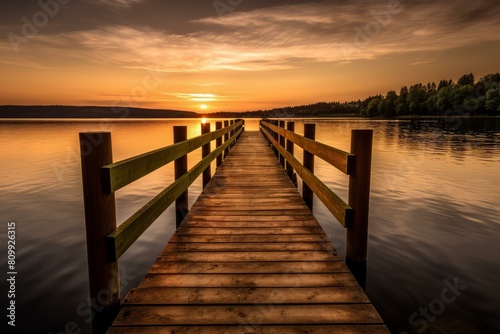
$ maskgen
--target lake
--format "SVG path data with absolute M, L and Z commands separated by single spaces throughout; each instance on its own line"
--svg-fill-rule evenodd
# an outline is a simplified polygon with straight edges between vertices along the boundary
M 366 292 L 393 333 L 421 332 L 460 327 L 485 333 L 500 333 L 500 290 L 498 283 L 500 270 L 500 119 L 457 119 L 440 122 L 436 120 L 404 121 L 384 121 L 343 119 L 296 120 L 296 132 L 302 134 L 305 121 L 317 123 L 316 140 L 349 151 L 351 129 L 374 129 L 374 136 L 367 278 Z M 78 135 L 82 131 L 110 131 L 112 135 L 114 161 L 120 160 L 171 144 L 174 125 L 188 125 L 188 138 L 200 134 L 200 120 L 129 120 L 62 120 L 0 121 L 0 214 L 2 225 L 0 230 L 2 278 L 1 282 L 2 306 L 7 308 L 7 223 L 16 222 L 16 332 L 61 333 L 68 324 L 75 324 L 82 333 L 90 333 L 86 250 Z M 175 230 L 175 215 L 171 206 L 127 252 L 120 260 L 123 295 L 139 283 Z M 122 222 L 173 181 L 173 166 L 167 166 L 117 192 L 117 221 Z M 345 256 L 345 231 L 316 198 L 314 213 L 341 254 Z M 347 196 L 348 177 L 317 159 L 315 174 L 345 200 Z M 191 205 L 201 191 L 201 178 L 190 189 Z M 193 166 L 202 153 L 199 149 L 188 156 L 189 165 Z M 257 120 L 247 120 L 247 130 L 258 130 Z M 301 160 L 302 152 L 296 149 L 296 156 Z

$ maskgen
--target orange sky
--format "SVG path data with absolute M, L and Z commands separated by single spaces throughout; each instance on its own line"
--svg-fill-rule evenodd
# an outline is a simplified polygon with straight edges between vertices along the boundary
M 473 72 L 477 77 L 499 71 L 500 47 L 500 4 L 495 1 L 436 0 L 431 2 L 387 0 L 383 1 L 219 1 L 217 9 L 212 1 L 194 0 L 187 3 L 153 0 L 45 0 L 45 8 L 35 1 L 1 2 L 0 7 L 0 33 L 3 38 L 0 42 L 0 104 L 116 105 L 200 111 L 203 104 L 209 111 L 244 111 L 328 101 L 348 101 L 399 89 L 403 85 L 446 79 L 456 79 L 465 73 Z

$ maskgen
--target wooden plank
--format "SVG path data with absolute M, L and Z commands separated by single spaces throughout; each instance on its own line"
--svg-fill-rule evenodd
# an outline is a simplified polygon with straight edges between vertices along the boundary
M 215 228 L 221 228 L 238 227 L 242 228 L 251 227 L 257 228 L 276 227 L 293 227 L 314 226 L 318 226 L 316 221 L 303 219 L 301 220 L 281 220 L 273 221 L 269 220 L 269 218 L 263 221 L 253 221 L 250 219 L 255 217 L 243 217 L 247 220 L 215 221 L 208 221 L 200 219 L 190 219 L 180 226 L 208 227 Z M 226 217 L 228 218 L 232 216 Z
M 189 213 L 189 220 L 186 224 L 201 222 L 209 222 L 213 221 L 222 222 L 271 222 L 295 222 L 299 223 L 306 222 L 314 222 L 314 226 L 320 225 L 314 218 L 309 215 L 294 216 L 290 215 L 282 215 L 278 216 L 270 215 L 266 216 L 262 215 L 258 216 L 208 216 Z M 237 225 L 240 227 L 246 227 L 239 224 Z M 303 224 L 298 226 L 304 226 Z
M 325 304 L 329 303 L 336 304 L 342 303 L 347 304 L 352 304 L 369 303 L 369 300 L 361 288 L 357 287 L 325 287 L 303 288 L 299 287 L 287 288 L 246 288 L 142 288 L 133 290 L 124 301 L 129 305 L 165 305 L 230 304 L 235 305 L 250 304 L 302 304 L 306 301 L 311 304 Z
M 349 273 L 348 269 L 339 256 L 336 261 L 320 262 L 295 262 L 291 261 L 285 262 L 178 262 L 176 263 L 159 259 L 152 267 L 149 274 L 194 274 L 202 273 L 225 274 L 279 274 L 302 273 L 338 273 L 342 272 Z
M 258 216 L 281 215 L 291 215 L 306 216 L 310 214 L 310 211 L 307 209 L 291 209 L 279 210 L 281 209 L 269 210 L 252 210 L 236 210 L 212 209 L 195 209 L 197 208 L 191 210 L 193 214 L 211 215 L 215 215 L 240 216 L 244 215 L 249 216 Z
M 295 204 L 275 204 L 277 205 L 267 204 L 255 205 L 249 204 L 231 205 L 227 203 L 211 203 L 207 203 L 207 205 L 202 205 L 200 204 L 192 206 L 191 210 L 195 211 L 228 211 L 232 212 L 251 211 L 255 210 L 262 211 L 276 211 L 295 210 L 299 210 L 306 211 L 308 207 L 301 203 Z
M 240 252 L 247 251 L 245 252 L 260 251 L 272 252 L 279 251 L 316 251 L 333 250 L 333 246 L 326 244 L 329 248 L 319 243 L 254 243 L 250 244 L 232 243 L 170 243 L 165 247 L 165 251 L 172 252 L 215 251 L 236 251 Z
M 138 288 L 132 290 L 124 300 L 121 311 L 109 333 L 236 333 L 240 334 L 275 333 L 335 333 L 348 334 L 389 333 L 378 314 L 331 243 L 287 176 L 260 133 L 244 133 L 241 138 L 193 206 L 183 223 L 172 237 Z M 266 151 L 249 164 L 251 150 L 264 146 Z M 250 147 L 241 146 L 250 140 L 254 142 Z M 260 175 L 269 172 L 264 181 Z
M 356 281 L 350 273 L 325 273 L 303 274 L 299 273 L 259 274 L 198 274 L 154 275 L 148 274 L 139 286 L 140 288 L 161 287 L 241 287 L 266 287 L 270 288 L 279 287 L 329 287 L 336 286 L 340 287 L 353 286 L 359 286 Z
M 175 233 L 169 242 L 220 242 L 243 243 L 268 242 L 329 242 L 329 241 L 325 234 L 285 234 L 259 235 L 257 234 L 245 235 L 225 234 L 227 235 L 202 234 L 196 235 Z
M 232 305 L 222 306 L 205 305 L 201 306 L 125 306 L 115 320 L 115 325 L 220 325 L 231 324 L 235 325 L 246 324 L 258 324 L 262 325 L 271 324 L 316 324 L 335 323 L 340 324 L 367 323 L 383 323 L 380 317 L 371 304 L 341 304 L 317 305 L 312 304 L 308 305 L 267 305 L 245 306 Z
M 185 262 L 185 261 L 198 262 L 226 262 L 253 261 L 301 261 L 305 262 L 314 261 L 334 261 L 338 260 L 336 257 L 329 253 L 324 251 L 288 251 L 262 252 L 211 252 L 208 251 L 204 252 L 162 252 L 158 259 L 162 261 Z
M 282 325 L 251 325 L 243 324 L 236 326 L 172 326 L 150 327 L 146 326 L 136 327 L 113 327 L 107 332 L 110 334 L 162 334 L 169 333 L 198 334 L 306 334 L 364 334 L 391 334 L 384 325 L 294 325 L 290 326 Z
M 307 226 L 303 227 L 283 227 L 261 228 L 260 227 L 252 228 L 208 228 L 189 226 L 180 226 L 176 233 L 185 234 L 229 234 L 233 235 L 242 234 L 244 235 L 249 234 L 284 234 L 321 234 L 323 231 L 319 226 L 315 227 L 311 227 Z

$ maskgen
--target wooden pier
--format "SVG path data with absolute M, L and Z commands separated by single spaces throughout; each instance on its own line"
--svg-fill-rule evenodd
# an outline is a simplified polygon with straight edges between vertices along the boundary
M 191 208 L 141 284 L 130 292 L 119 304 L 119 312 L 107 333 L 239 333 L 244 334 L 257 333 L 389 333 L 381 318 L 358 283 L 342 260 L 292 182 L 289 175 L 261 132 L 241 132 L 230 134 L 240 138 L 212 177 L 207 172 L 207 184 L 202 194 Z M 102 331 L 96 324 L 94 332 Z M 224 149 L 219 141 L 220 152 Z M 106 247 L 109 253 L 109 239 Z

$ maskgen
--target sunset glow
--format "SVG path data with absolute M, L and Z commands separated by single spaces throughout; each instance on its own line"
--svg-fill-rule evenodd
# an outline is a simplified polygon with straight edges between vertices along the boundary
M 94 0 L 60 5 L 49 14 L 37 2 L 14 4 L 7 2 L 0 4 L 2 18 L 0 32 L 4 37 L 0 42 L 0 104 L 114 105 L 199 111 L 200 102 L 210 102 L 210 111 L 238 111 L 264 109 L 326 101 L 351 101 L 419 82 L 438 81 L 446 78 L 455 80 L 464 73 L 473 72 L 477 78 L 497 70 L 500 51 L 500 4 L 492 1 L 452 1 L 438 0 L 430 2 L 349 0 L 340 2 L 312 1 L 270 1 L 263 3 L 244 1 L 221 12 L 209 1 L 197 0 L 174 6 L 169 2 L 154 0 Z M 32 22 L 36 13 L 47 18 L 46 22 Z M 82 11 L 93 15 L 81 15 Z

